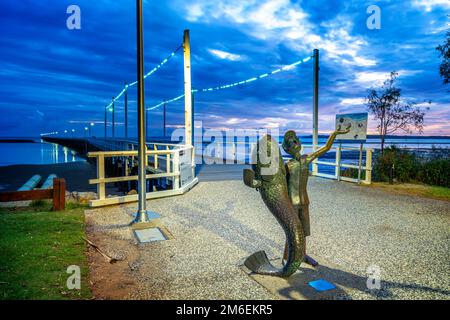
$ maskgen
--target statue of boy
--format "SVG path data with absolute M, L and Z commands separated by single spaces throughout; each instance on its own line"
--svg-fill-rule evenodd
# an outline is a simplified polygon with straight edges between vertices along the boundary
M 283 141 L 282 146 L 285 152 L 293 157 L 286 164 L 287 180 L 290 199 L 294 207 L 297 211 L 304 230 L 305 237 L 310 235 L 309 200 L 307 190 L 307 185 L 309 174 L 309 166 L 312 161 L 321 156 L 330 150 L 335 139 L 340 134 L 349 133 L 350 129 L 348 126 L 346 130 L 337 130 L 332 133 L 324 146 L 309 154 L 301 155 L 301 142 L 294 130 L 286 131 Z M 306 255 L 304 261 L 314 266 L 318 264 L 314 259 Z M 287 243 L 285 249 L 284 259 L 287 259 Z

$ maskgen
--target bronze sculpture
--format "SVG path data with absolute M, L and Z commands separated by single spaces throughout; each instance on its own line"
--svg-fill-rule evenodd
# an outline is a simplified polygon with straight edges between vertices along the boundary
M 245 260 L 245 266 L 254 272 L 260 274 L 287 277 L 293 274 L 299 267 L 304 258 L 304 238 L 303 229 L 297 213 L 291 202 L 289 197 L 285 166 L 277 142 L 273 141 L 270 135 L 265 135 L 258 143 L 256 150 L 256 163 L 252 165 L 252 169 L 244 169 L 244 182 L 247 186 L 258 189 L 264 202 L 270 211 L 275 217 L 282 227 L 285 233 L 287 241 L 287 260 L 282 269 L 278 269 L 272 265 L 264 251 L 259 251 L 253 254 Z M 269 156 L 269 162 L 263 161 L 262 156 Z M 274 170 L 270 170 L 270 165 L 275 165 Z M 264 149 L 270 153 L 263 152 L 259 149 Z
M 252 158 L 257 161 L 252 165 L 252 169 L 244 169 L 244 182 L 247 186 L 258 189 L 266 205 L 282 227 L 286 236 L 286 243 L 284 256 L 285 262 L 283 268 L 278 269 L 272 265 L 264 251 L 259 251 L 251 255 L 245 260 L 244 265 L 252 271 L 259 274 L 288 277 L 294 273 L 300 266 L 301 262 L 305 261 L 316 266 L 315 261 L 306 255 L 306 236 L 310 235 L 309 210 L 309 200 L 307 192 L 307 184 L 309 173 L 309 164 L 315 159 L 329 151 L 337 135 L 349 132 L 349 128 L 345 130 L 338 130 L 332 133 L 325 146 L 322 147 L 310 154 L 301 155 L 301 142 L 294 131 L 289 131 L 285 134 L 282 145 L 284 150 L 293 157 L 285 165 L 277 144 L 270 135 L 266 135 L 257 143 L 256 154 Z M 261 155 L 270 157 L 268 162 L 261 161 Z M 275 170 L 266 170 L 272 165 Z M 269 172 L 264 173 L 264 169 Z

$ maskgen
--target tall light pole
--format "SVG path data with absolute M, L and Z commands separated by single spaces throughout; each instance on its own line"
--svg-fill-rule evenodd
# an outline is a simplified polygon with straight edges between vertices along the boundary
M 146 141 L 148 140 L 148 136 L 149 132 L 148 128 L 149 122 L 149 111 L 150 110 L 146 109 Z
M 92 121 L 89 126 L 89 134 L 90 138 L 92 135 L 91 131 L 91 127 L 95 126 L 94 125 L 94 124 Z
M 314 60 L 314 76 L 313 83 L 314 81 L 313 103 L 313 150 L 315 151 L 318 146 L 318 116 L 319 94 L 319 50 L 315 49 L 313 54 Z M 318 168 L 316 161 L 314 161 L 312 166 L 313 174 L 317 174 Z
M 166 102 L 164 102 L 163 109 L 163 135 L 165 139 L 166 136 Z
M 146 211 L 146 169 L 145 165 L 146 161 L 146 137 L 145 114 L 144 91 L 144 72 L 143 39 L 143 15 L 142 0 L 136 0 L 137 39 L 137 68 L 138 90 L 137 99 L 138 97 L 138 209 L 136 218 L 134 222 L 140 224 L 145 224 L 149 222 L 149 218 L 156 218 L 160 215 Z
M 125 137 L 127 140 L 128 136 L 128 104 L 127 106 L 128 98 L 128 93 L 127 95 L 128 89 L 128 85 L 126 81 L 125 84 L 124 100 L 124 104 L 125 122 Z
M 106 105 L 105 107 L 104 122 L 104 138 L 106 142 L 107 136 L 107 110 L 108 112 L 107 108 L 108 109 Z
M 112 137 L 114 140 L 115 136 L 115 101 L 113 96 L 112 101 Z

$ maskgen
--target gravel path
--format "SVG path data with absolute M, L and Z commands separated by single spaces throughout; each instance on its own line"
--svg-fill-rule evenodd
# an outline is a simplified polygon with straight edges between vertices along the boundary
M 265 249 L 270 258 L 280 258 L 284 245 L 284 238 L 280 227 L 266 208 L 257 192 L 243 185 L 241 181 L 210 181 L 199 183 L 194 189 L 182 196 L 149 201 L 149 209 L 163 214 L 161 221 L 173 235 L 174 239 L 156 243 L 137 245 L 128 224 L 137 204 L 124 205 L 85 211 L 89 234 L 103 239 L 100 244 L 110 255 L 126 258 L 134 284 L 129 289 L 128 298 L 149 299 L 266 299 L 289 298 L 289 292 L 276 292 L 262 285 L 249 276 L 239 267 L 247 256 L 258 250 Z M 402 195 L 389 194 L 377 189 L 311 177 L 309 188 L 311 203 L 312 237 L 308 237 L 308 253 L 322 264 L 316 272 L 321 276 L 328 275 L 339 288 L 331 299 L 371 299 L 375 298 L 394 299 L 450 299 L 450 203 Z M 369 290 L 365 288 L 368 266 L 377 266 L 381 272 L 381 290 Z M 295 290 L 295 280 L 290 290 Z

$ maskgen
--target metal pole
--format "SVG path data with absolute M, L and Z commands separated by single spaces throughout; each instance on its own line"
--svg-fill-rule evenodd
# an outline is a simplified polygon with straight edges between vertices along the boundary
M 105 107 L 104 122 L 104 136 L 106 142 L 107 136 L 107 107 Z
M 314 80 L 313 78 L 314 83 L 313 104 L 313 151 L 317 150 L 318 144 L 318 117 L 319 95 L 319 50 L 315 49 L 313 54 L 314 60 Z M 316 161 L 314 161 L 313 166 L 313 174 L 317 174 L 318 168 Z
M 166 102 L 164 102 L 163 109 L 163 134 L 165 138 L 166 136 Z
M 125 123 L 125 137 L 127 140 L 128 136 L 128 108 L 127 104 L 128 100 L 127 91 L 128 93 L 128 86 L 126 81 L 125 84 L 124 101 Z
M 149 139 L 148 134 L 149 136 L 149 131 L 148 127 L 149 121 L 149 111 L 150 110 L 146 109 L 146 141 L 150 140 Z
M 114 96 L 112 99 L 112 137 L 114 140 L 115 136 L 115 105 Z
M 144 66 L 143 43 L 143 17 L 142 0 L 136 0 L 137 38 L 137 56 L 138 102 L 138 185 L 138 209 L 136 221 L 143 223 L 148 222 L 146 211 L 146 170 L 145 166 L 146 150 L 145 138 L 146 134 L 145 129 L 145 115 L 144 92 Z
M 184 56 L 184 83 L 185 105 L 185 146 L 192 146 L 192 97 L 191 74 L 190 46 L 190 37 L 189 30 L 184 30 L 183 44 Z

